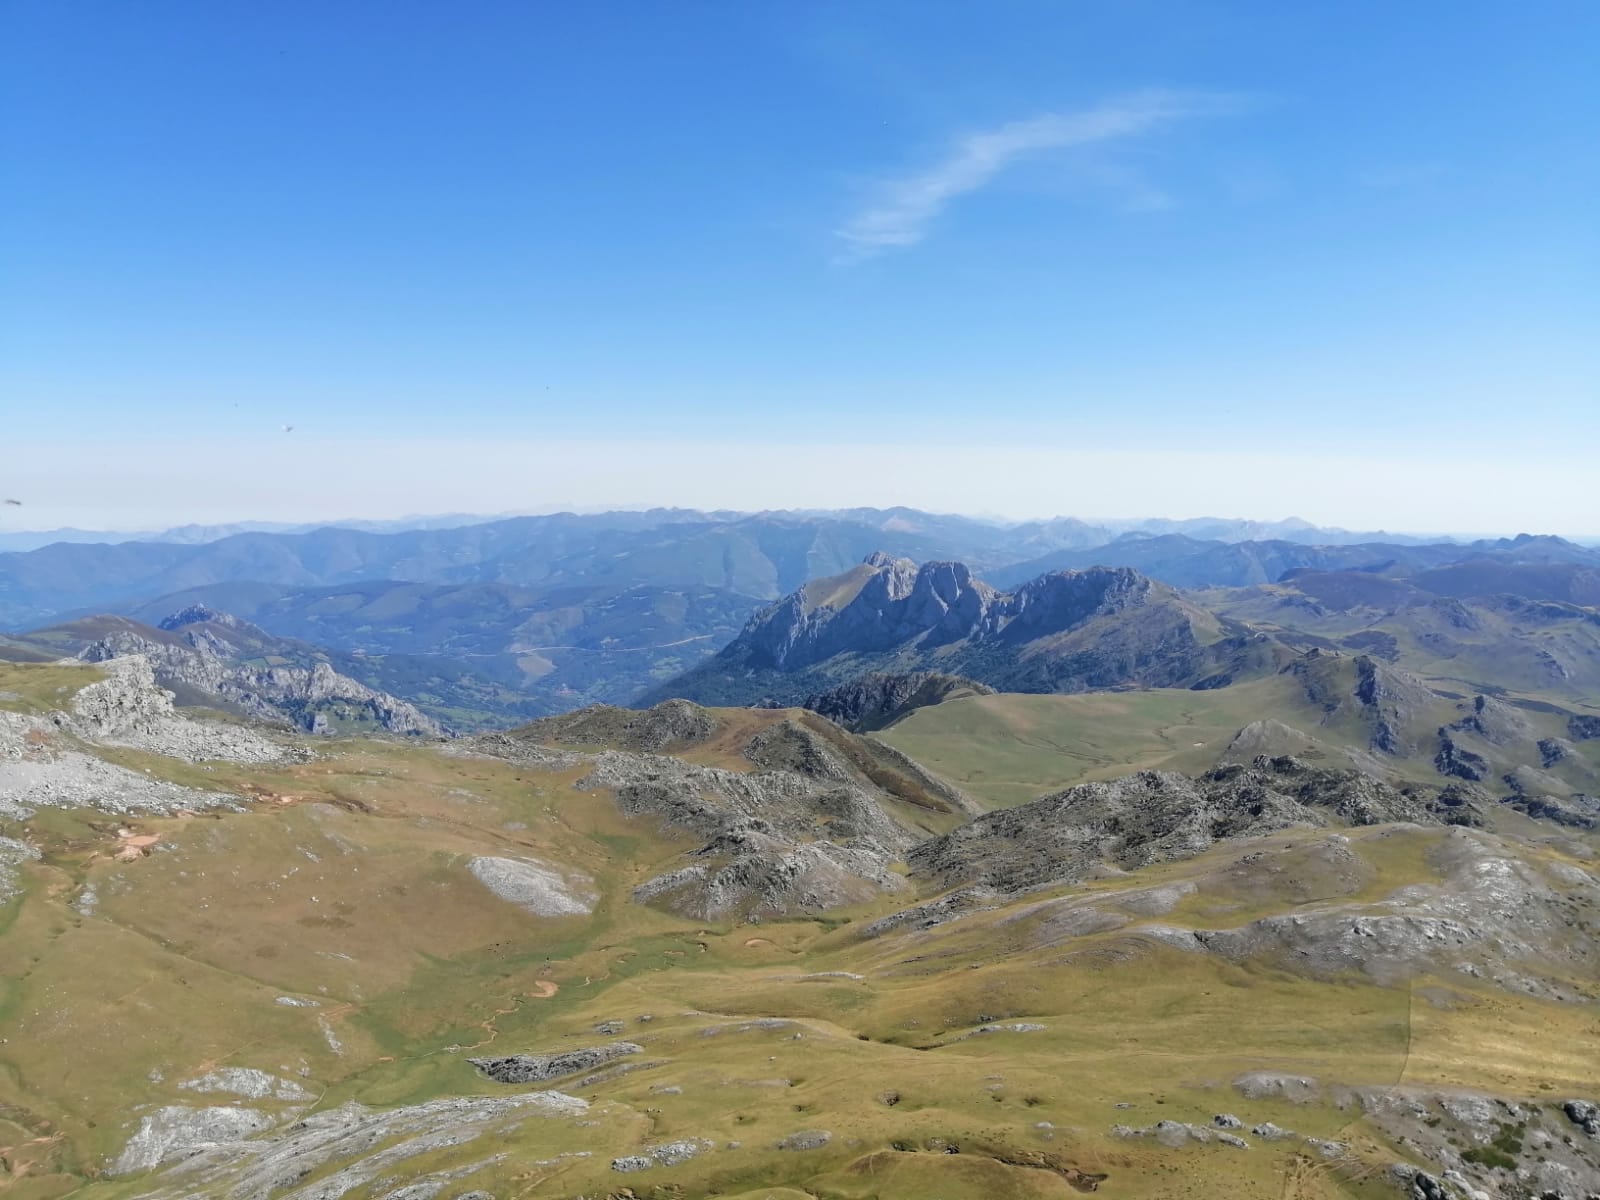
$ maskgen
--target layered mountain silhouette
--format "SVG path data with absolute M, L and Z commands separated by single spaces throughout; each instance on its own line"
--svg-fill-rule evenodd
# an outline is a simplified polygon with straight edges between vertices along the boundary
M 1570 564 L 1600 569 L 1600 552 L 1552 537 L 1521 537 L 1463 544 L 1321 530 L 1296 522 L 1262 523 L 1227 521 L 1148 522 L 1138 531 L 1065 519 L 1004 524 L 906 509 L 741 514 L 664 510 L 522 517 L 437 528 L 320 528 L 307 531 L 248 531 L 204 541 L 205 531 L 185 533 L 185 540 L 101 544 L 61 542 L 18 553 L 0 553 L 0 628 L 18 629 L 135 604 L 196 588 L 243 583 L 312 588 L 373 581 L 624 589 L 637 586 L 718 588 L 759 601 L 776 599 L 810 580 L 844 571 L 874 549 L 923 561 L 963 561 L 995 585 L 1008 588 L 1053 570 L 1122 565 L 1179 587 L 1241 586 L 1275 581 L 1291 569 L 1358 570 L 1407 575 L 1463 562 L 1484 565 Z M 202 603 L 227 605 L 210 595 Z

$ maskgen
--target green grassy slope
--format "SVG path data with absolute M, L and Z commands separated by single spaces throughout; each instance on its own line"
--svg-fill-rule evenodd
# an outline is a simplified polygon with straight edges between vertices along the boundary
M 1140 768 L 1200 772 L 1226 759 L 1246 760 L 1258 753 L 1291 753 L 1325 765 L 1354 765 L 1391 778 L 1438 785 L 1446 781 L 1434 766 L 1440 728 L 1470 716 L 1471 702 L 1459 692 L 1411 700 L 1396 725 L 1403 745 L 1391 754 L 1373 749 L 1373 719 L 1349 699 L 1356 681 L 1353 658 L 1324 660 L 1313 678 L 1282 673 L 1210 691 L 1171 689 L 1072 695 L 1004 694 L 956 699 L 921 709 L 876 735 L 990 805 L 1011 806 L 1083 781 L 1114 778 Z M 1493 745 L 1470 732 L 1452 734 L 1458 743 L 1484 756 L 1489 765 L 1485 785 L 1502 791 L 1497 772 L 1541 768 L 1538 739 L 1567 738 L 1566 708 L 1531 694 L 1512 695 L 1507 700 L 1522 728 L 1516 740 Z M 1538 785 L 1563 792 L 1590 790 L 1600 774 L 1600 740 L 1568 743 L 1572 758 L 1536 777 Z

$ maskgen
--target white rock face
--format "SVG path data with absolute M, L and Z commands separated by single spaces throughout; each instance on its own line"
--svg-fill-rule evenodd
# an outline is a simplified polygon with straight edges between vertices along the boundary
M 261 1070 L 235 1067 L 228 1067 L 215 1070 L 197 1078 L 179 1084 L 179 1088 L 204 1093 L 225 1093 L 254 1100 L 273 1099 L 287 1101 L 307 1100 L 311 1098 L 309 1093 L 297 1083 L 274 1076 Z
M 188 1200 L 201 1195 L 226 1195 L 231 1200 L 336 1200 L 392 1173 L 410 1158 L 514 1130 L 527 1118 L 576 1118 L 588 1112 L 588 1101 L 556 1091 L 535 1091 L 508 1096 L 447 1098 L 395 1109 L 374 1109 L 352 1102 L 288 1122 L 269 1136 L 253 1136 L 266 1127 L 239 1120 L 233 1129 L 210 1115 L 249 1113 L 239 1108 L 164 1109 L 148 1117 L 113 1169 L 126 1172 L 182 1158 L 154 1180 L 145 1200 Z M 329 1165 L 338 1167 L 304 1186 L 284 1188 Z
M 271 1127 L 273 1122 L 269 1116 L 256 1110 L 227 1106 L 196 1108 L 169 1105 L 143 1117 L 138 1129 L 111 1167 L 113 1174 L 124 1174 L 152 1168 L 206 1149 L 237 1142 Z
M 219 760 L 255 763 L 281 761 L 285 756 L 284 748 L 255 731 L 244 727 L 190 720 L 174 711 L 172 694 L 157 685 L 150 659 L 140 653 L 102 660 L 96 664 L 106 678 L 83 687 L 71 700 L 71 724 L 80 735 L 111 744 L 125 745 L 188 761 Z
M 600 898 L 591 876 L 571 868 L 558 868 L 533 860 L 521 860 L 498 857 L 479 857 L 471 860 L 467 866 L 476 879 L 496 895 L 538 916 L 547 917 L 589 915 Z

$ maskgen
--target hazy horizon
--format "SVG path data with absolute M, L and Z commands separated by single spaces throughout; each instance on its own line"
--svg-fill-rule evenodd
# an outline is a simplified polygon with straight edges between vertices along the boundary
M 1297 519 L 1327 529 L 1464 539 L 1531 533 L 1600 540 L 1600 520 L 1590 528 L 1553 526 L 1536 520 L 1543 501 L 1564 485 L 1558 476 L 1533 504 L 1503 504 L 1486 485 L 1474 504 L 1440 478 L 1435 522 L 1396 520 L 1380 489 L 1360 503 L 1312 504 L 1293 494 L 1297 471 L 1337 472 L 1354 479 L 1381 480 L 1387 470 L 1382 460 L 1264 458 L 1020 451 L 999 447 L 790 447 L 783 463 L 766 462 L 763 447 L 693 447 L 621 442 L 531 446 L 504 443 L 392 448 L 289 437 L 260 443 L 248 452 L 253 470 L 241 477 L 233 465 L 238 446 L 204 455 L 183 477 L 152 467 L 152 455 L 127 453 L 99 456 L 96 478 L 81 481 L 67 504 L 35 504 L 29 484 L 68 475 L 82 448 L 39 446 L 10 467 L 1 491 L 23 503 L 0 510 L 0 534 L 47 533 L 57 530 L 157 533 L 182 527 L 257 523 L 294 526 L 451 518 L 493 520 L 519 516 L 679 509 L 743 514 L 899 507 L 1002 524 L 1065 518 L 1110 525 L 1162 520 L 1234 520 L 1270 523 Z M 971 492 L 992 502 L 969 501 L 938 481 L 962 472 L 980 475 Z M 335 472 L 354 497 L 347 505 L 315 485 L 327 470 Z M 626 466 L 616 474 L 631 481 L 626 491 L 587 464 L 595 456 Z M 1565 477 L 1572 505 L 1584 504 L 1577 462 Z M 840 465 L 857 479 L 839 486 L 815 481 Z M 449 461 L 477 477 L 471 482 L 436 469 Z M 1266 510 L 1253 501 L 1269 490 L 1286 502 Z M 1482 463 L 1474 476 L 1492 486 L 1495 467 Z M 1264 473 L 1276 486 L 1268 489 L 1252 472 Z

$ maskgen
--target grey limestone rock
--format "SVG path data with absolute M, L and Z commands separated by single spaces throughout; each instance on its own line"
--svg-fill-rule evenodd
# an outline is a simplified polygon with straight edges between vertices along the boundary
M 109 1169 L 114 1174 L 125 1174 L 147 1169 L 218 1146 L 235 1143 L 270 1128 L 274 1121 L 266 1114 L 255 1109 L 227 1106 L 195 1108 L 168 1105 L 143 1116 L 136 1131 Z
M 1252 1100 L 1271 1099 L 1284 1099 L 1294 1103 L 1308 1103 L 1319 1098 L 1321 1094 L 1321 1086 L 1315 1078 L 1275 1072 L 1257 1071 L 1238 1076 L 1233 1082 L 1233 1086 L 1245 1097 Z
M 237 1067 L 223 1067 L 179 1084 L 181 1089 L 210 1094 L 225 1093 L 253 1100 L 303 1101 L 313 1098 L 306 1089 L 294 1081 L 280 1078 L 261 1070 Z
M 541 917 L 581 916 L 591 914 L 599 898 L 592 877 L 574 868 L 561 868 L 529 858 L 517 859 L 487 856 L 470 859 L 468 869 L 475 878 L 497 896 Z
M 395 1109 L 374 1109 L 352 1102 L 311 1114 L 270 1130 L 271 1120 L 258 1113 L 255 1122 L 181 1115 L 250 1112 L 239 1108 L 160 1110 L 152 1130 L 142 1125 L 123 1157 L 147 1165 L 153 1150 L 165 1147 L 160 1160 L 171 1164 L 150 1182 L 149 1200 L 188 1200 L 197 1195 L 224 1194 L 231 1200 L 335 1200 L 392 1172 L 398 1165 L 423 1154 L 471 1142 L 497 1130 L 509 1129 L 532 1117 L 559 1118 L 582 1116 L 588 1109 L 587 1101 L 555 1091 L 538 1091 L 506 1096 L 447 1098 Z M 301 1181 L 328 1166 L 336 1169 L 306 1185 Z
M 1409 794 L 1355 771 L 1312 767 L 1291 758 L 1259 758 L 1251 767 L 1227 764 L 1194 778 L 1170 772 L 1146 771 L 1112 781 L 1086 783 L 1024 805 L 987 814 L 912 849 L 907 860 L 916 876 L 942 886 L 968 884 L 1011 894 L 1046 884 L 1079 882 L 1107 864 L 1126 870 L 1193 857 L 1223 838 L 1257 835 L 1291 827 L 1407 821 L 1435 824 L 1443 820 L 1430 808 L 1434 794 Z
M 598 1046 L 539 1055 L 515 1055 L 493 1058 L 474 1058 L 469 1060 L 481 1073 L 497 1082 L 514 1084 L 541 1082 L 595 1069 L 624 1056 L 641 1053 L 644 1048 L 635 1043 L 620 1041 Z
M 620 1157 L 611 1161 L 611 1169 L 623 1173 L 630 1173 L 657 1167 L 665 1167 L 678 1165 L 712 1148 L 713 1142 L 699 1138 L 690 1138 L 644 1147 L 639 1154 Z
M 1563 1102 L 1562 1111 L 1570 1121 L 1591 1137 L 1600 1138 L 1600 1106 L 1594 1102 L 1578 1099 L 1570 1099 Z
M 791 1151 L 801 1151 L 822 1148 L 832 1139 L 831 1131 L 819 1130 L 804 1130 L 790 1134 L 775 1144 L 777 1149 Z

